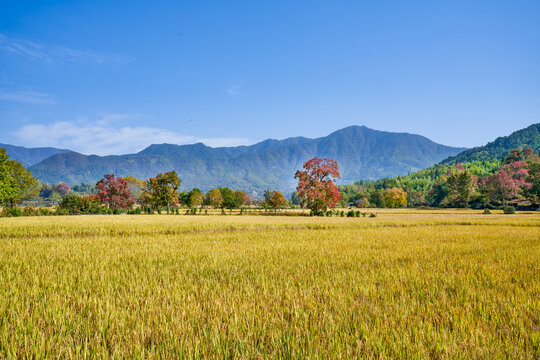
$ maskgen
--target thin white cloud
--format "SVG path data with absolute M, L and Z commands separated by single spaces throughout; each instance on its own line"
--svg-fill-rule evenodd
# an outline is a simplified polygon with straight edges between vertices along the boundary
M 36 60 L 44 61 L 49 63 L 60 62 L 91 63 L 103 64 L 104 63 L 126 63 L 134 60 L 127 56 L 101 53 L 91 50 L 72 49 L 67 47 L 41 44 L 26 40 L 14 38 L 0 33 L 0 53 L 20 56 Z
M 239 95 L 240 93 L 240 89 L 245 85 L 241 84 L 236 84 L 226 89 L 227 94 L 231 96 Z
M 127 154 L 137 152 L 152 144 L 170 143 L 175 144 L 187 144 L 199 142 L 215 147 L 244 145 L 250 143 L 246 138 L 206 138 L 179 134 L 168 130 L 158 128 L 148 127 L 116 126 L 114 119 L 127 119 L 131 115 L 123 114 L 107 114 L 96 121 L 79 120 L 74 122 L 68 122 L 62 121 L 49 124 L 27 124 L 12 134 L 25 146 L 32 147 L 49 146 L 68 149 L 86 154 L 107 155 Z
M 12 101 L 33 104 L 55 104 L 56 102 L 55 98 L 52 95 L 48 94 L 29 91 L 19 91 L 15 92 L 0 92 L 0 100 L 8 101 Z

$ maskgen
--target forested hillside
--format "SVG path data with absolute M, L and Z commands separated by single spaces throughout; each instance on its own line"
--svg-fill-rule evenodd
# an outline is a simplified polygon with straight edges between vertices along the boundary
M 269 188 L 291 193 L 297 185 L 293 177 L 296 170 L 300 168 L 304 162 L 314 157 L 335 159 L 339 164 L 343 182 L 350 182 L 360 179 L 372 179 L 402 175 L 428 167 L 452 155 L 459 153 L 462 149 L 437 144 L 422 136 L 404 133 L 394 133 L 374 130 L 361 126 L 353 126 L 334 132 L 328 136 L 315 139 L 299 137 L 282 140 L 267 140 L 254 145 L 228 148 L 213 148 L 200 144 L 178 146 L 169 144 L 153 145 L 136 154 L 117 156 L 88 156 L 72 152 L 55 155 L 31 167 L 31 171 L 41 180 L 48 183 L 57 183 L 62 181 L 71 184 L 94 183 L 105 174 L 113 173 L 119 176 L 131 176 L 141 179 L 146 179 L 158 173 L 175 170 L 182 179 L 182 189 L 190 189 L 195 187 L 205 190 L 221 186 L 261 193 Z
M 534 152 L 538 153 L 540 150 L 540 123 L 537 123 L 504 137 L 500 137 L 484 146 L 472 148 L 464 151 L 455 156 L 450 157 L 441 162 L 442 164 L 449 165 L 459 163 L 467 163 L 499 160 L 504 156 L 512 149 L 530 147 Z

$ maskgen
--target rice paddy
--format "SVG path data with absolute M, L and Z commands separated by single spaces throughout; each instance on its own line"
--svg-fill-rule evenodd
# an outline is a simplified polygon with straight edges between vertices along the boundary
M 540 214 L 485 215 L 472 211 L 375 210 L 377 217 L 343 218 L 239 216 L 136 215 L 0 218 L 0 358 L 220 358 L 349 359 L 353 358 L 514 359 L 540 359 Z

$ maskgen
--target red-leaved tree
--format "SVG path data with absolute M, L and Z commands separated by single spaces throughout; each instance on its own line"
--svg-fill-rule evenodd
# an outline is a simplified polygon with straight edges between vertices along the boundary
M 96 187 L 98 191 L 97 195 L 102 204 L 108 205 L 112 209 L 124 209 L 129 208 L 133 205 L 135 201 L 131 194 L 128 182 L 124 179 L 119 177 L 115 177 L 114 174 L 106 174 L 104 178 L 97 182 Z
M 334 208 L 341 197 L 336 185 L 332 182 L 336 179 L 340 177 L 338 163 L 334 160 L 326 158 L 320 159 L 315 157 L 303 164 L 304 171 L 298 170 L 295 175 L 295 179 L 298 179 L 297 191 L 300 198 L 300 203 L 310 209 L 315 213 L 326 211 L 328 207 Z
M 486 181 L 486 188 L 488 196 L 492 201 L 501 203 L 505 205 L 507 201 L 517 198 L 521 192 L 531 189 L 532 183 L 526 181 L 529 174 L 528 164 L 523 161 L 515 161 L 502 166 L 497 173 L 488 177 Z

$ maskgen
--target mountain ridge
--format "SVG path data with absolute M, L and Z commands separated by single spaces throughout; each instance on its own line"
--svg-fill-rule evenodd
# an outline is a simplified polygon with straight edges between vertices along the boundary
M 252 145 L 246 146 L 212 148 L 201 143 L 185 145 L 163 144 L 153 144 L 135 154 L 99 156 L 95 155 L 85 155 L 74 152 L 58 153 L 30 167 L 31 171 L 42 181 L 50 183 L 64 181 L 70 184 L 87 183 L 94 183 L 107 173 L 114 173 L 119 176 L 133 176 L 144 179 L 165 171 L 176 170 L 182 180 L 182 189 L 198 187 L 205 191 L 221 185 L 253 192 L 261 192 L 268 188 L 289 192 L 295 188 L 294 173 L 306 161 L 313 157 L 329 157 L 338 161 L 344 183 L 362 179 L 370 179 L 406 174 L 432 165 L 450 156 L 455 155 L 464 149 L 438 144 L 421 135 L 374 130 L 363 126 L 350 126 L 333 132 L 327 136 L 312 139 L 303 137 L 292 137 L 281 140 L 268 139 Z
M 55 147 L 45 147 L 29 148 L 20 146 L 5 144 L 0 143 L 0 148 L 4 148 L 9 155 L 11 160 L 15 160 L 20 162 L 26 167 L 34 165 L 44 160 L 49 157 L 54 155 L 58 153 L 64 153 L 72 150 L 53 148 Z
M 510 150 L 527 146 L 532 148 L 535 153 L 540 153 L 540 123 L 532 124 L 527 127 L 513 132 L 509 135 L 499 137 L 485 145 L 468 149 L 456 155 L 443 160 L 439 164 L 448 165 L 452 165 L 457 163 L 488 160 L 498 160 L 505 156 Z

